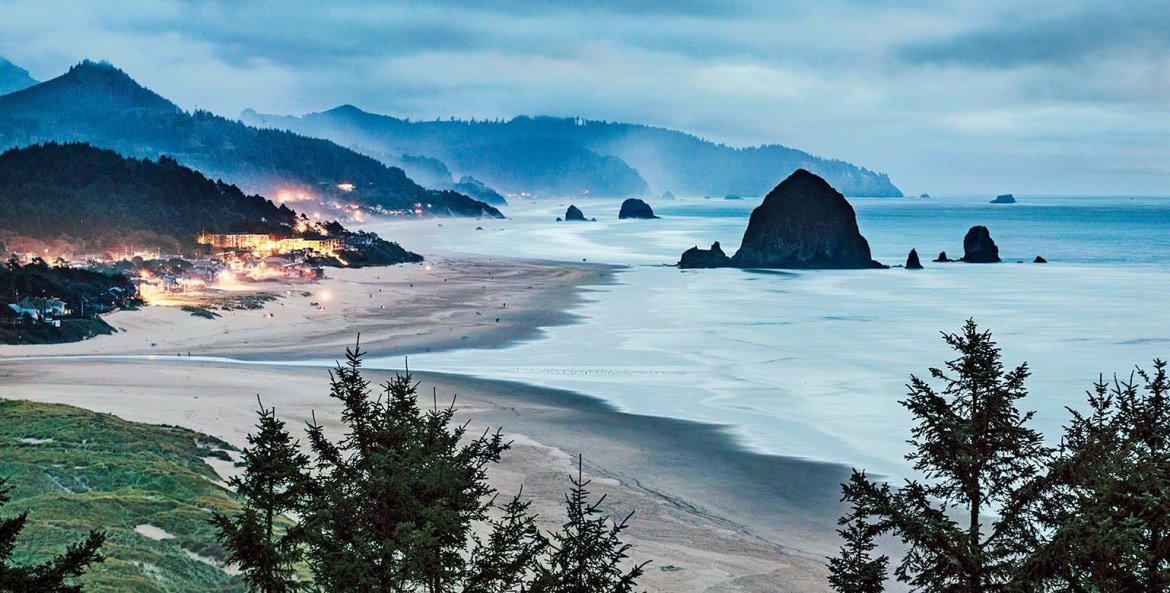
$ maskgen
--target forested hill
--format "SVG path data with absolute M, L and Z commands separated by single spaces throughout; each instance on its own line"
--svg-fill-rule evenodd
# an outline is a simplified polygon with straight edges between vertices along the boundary
M 294 234 L 297 213 L 285 206 L 278 206 L 261 196 L 244 194 L 238 187 L 211 180 L 165 156 L 156 161 L 127 159 L 114 152 L 82 144 L 50 144 L 10 150 L 0 155 L 0 240 L 9 246 L 21 238 L 72 247 L 78 250 L 111 248 L 132 245 L 169 248 L 191 246 L 199 232 L 248 232 Z
M 325 140 L 309 138 L 285 131 L 256 129 L 203 111 L 188 113 L 159 95 L 139 85 L 125 73 L 109 64 L 86 61 L 59 77 L 0 97 L 0 148 L 20 147 L 45 142 L 84 142 L 114 150 L 126 156 L 153 159 L 166 155 L 213 178 L 221 178 L 254 193 L 270 194 L 280 189 L 296 189 L 324 200 L 341 197 L 337 184 L 353 184 L 354 191 L 344 194 L 345 201 L 389 209 L 412 209 L 416 203 L 437 215 L 501 216 L 497 209 L 456 192 L 428 190 L 409 179 L 403 171 Z
M 31 77 L 27 71 L 0 56 L 0 94 L 8 93 L 26 88 L 36 84 L 38 82 Z
M 411 154 L 439 159 L 456 175 L 471 175 L 493 186 L 510 192 L 551 190 L 561 194 L 593 193 L 607 195 L 670 191 L 674 194 L 763 196 L 781 179 L 802 168 L 820 175 L 846 195 L 895 197 L 903 195 L 886 175 L 839 160 L 824 158 L 777 144 L 740 148 L 714 143 L 687 133 L 645 125 L 553 117 L 518 117 L 508 121 L 469 121 L 453 120 L 413 121 L 366 112 L 349 105 L 300 117 L 264 115 L 248 110 L 241 115 L 243 121 L 252 125 L 284 129 L 341 143 L 374 154 Z

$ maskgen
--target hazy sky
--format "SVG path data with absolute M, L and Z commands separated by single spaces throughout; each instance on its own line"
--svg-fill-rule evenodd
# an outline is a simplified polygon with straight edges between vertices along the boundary
M 734 145 L 776 142 L 886 172 L 909 193 L 1170 194 L 1170 1 L 1016 0 L 671 0 L 570 2 L 566 0 L 434 0 L 427 2 L 314 2 L 109 0 L 64 2 L 0 0 L 0 53 L 44 81 L 84 58 L 106 59 L 186 109 L 200 107 L 235 118 L 244 107 L 272 113 L 305 113 L 349 102 L 367 110 L 414 118 L 457 117 L 496 118 L 524 114 L 546 114 L 641 122 L 681 129 Z

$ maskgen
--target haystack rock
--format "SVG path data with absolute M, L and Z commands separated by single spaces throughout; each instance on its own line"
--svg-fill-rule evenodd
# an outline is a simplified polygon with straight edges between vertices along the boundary
M 651 207 L 643 200 L 635 198 L 629 198 L 622 202 L 619 214 L 619 219 L 656 219 L 660 217 L 655 215 Z
M 1034 260 L 1033 259 L 1033 263 L 1041 264 L 1048 263 L 1047 261 L 1044 257 L 1040 256 L 1036 256 Z
M 948 257 L 945 251 L 941 251 L 937 257 L 937 258 L 932 261 L 935 263 L 949 263 L 955 261 Z
M 752 213 L 740 249 L 732 258 L 732 266 L 744 268 L 863 269 L 885 267 L 872 259 L 869 244 L 859 231 L 854 210 L 843 195 L 818 176 L 803 169 L 799 169 L 770 192 Z
M 683 269 L 732 267 L 731 259 L 722 250 L 719 242 L 714 242 L 710 249 L 705 250 L 701 249 L 696 246 L 689 249 L 683 253 L 677 267 Z
M 571 204 L 566 211 L 564 219 L 566 221 L 585 221 L 587 220 L 581 210 L 576 206 Z
M 906 261 L 905 268 L 909 270 L 919 270 L 923 269 L 923 265 L 921 264 L 919 256 L 916 249 L 912 249 L 909 253 Z
M 969 263 L 997 263 L 1001 261 L 998 248 L 992 239 L 987 227 L 980 225 L 971 227 L 964 238 L 964 255 L 960 260 Z

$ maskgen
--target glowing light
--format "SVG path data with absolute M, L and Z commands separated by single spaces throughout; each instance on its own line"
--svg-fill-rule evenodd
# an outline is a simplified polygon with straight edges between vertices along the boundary
M 322 303 L 331 300 L 332 296 L 329 291 L 322 291 L 319 295 L 319 299 Z
M 345 182 L 347 183 L 340 183 L 335 186 L 342 191 L 347 192 L 353 192 L 356 186 L 352 183 Z

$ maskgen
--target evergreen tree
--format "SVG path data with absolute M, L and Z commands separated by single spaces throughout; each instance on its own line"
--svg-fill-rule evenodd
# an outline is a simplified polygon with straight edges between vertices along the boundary
M 646 562 L 634 565 L 627 570 L 623 568 L 631 545 L 622 542 L 621 537 L 627 528 L 632 512 L 619 522 L 613 521 L 599 509 L 605 499 L 604 495 L 595 502 L 589 502 L 588 481 L 582 478 L 582 461 L 579 456 L 578 476 L 570 478 L 572 486 L 565 501 L 568 518 L 561 531 L 553 534 L 551 546 L 552 550 L 547 564 L 540 565 L 530 593 L 632 593 L 636 585 L 636 579 L 642 576 Z
M 874 539 L 876 531 L 870 522 L 866 512 L 861 506 L 854 504 L 849 514 L 839 519 L 838 524 L 842 527 L 837 531 L 845 542 L 838 556 L 830 559 L 828 566 L 830 572 L 829 583 L 839 593 L 882 593 L 887 575 L 888 557 L 884 555 L 874 558 L 872 553 L 876 546 Z M 842 484 L 845 500 L 856 498 L 852 493 L 859 488 L 865 488 L 866 478 L 864 473 L 853 472 L 849 483 Z
M 70 545 L 65 552 L 41 564 L 15 565 L 12 560 L 18 537 L 27 522 L 27 511 L 16 516 L 0 519 L 0 593 L 81 593 L 83 589 L 76 581 L 93 564 L 104 560 L 98 551 L 106 539 L 103 533 L 91 531 L 85 540 Z M 0 480 L 0 507 L 9 501 L 6 480 Z
M 1046 492 L 1043 522 L 1050 534 L 1030 565 L 1030 574 L 1046 584 L 1049 592 L 1090 592 L 1163 593 L 1170 590 L 1170 400 L 1170 382 L 1165 361 L 1156 360 L 1152 374 L 1139 369 L 1136 378 L 1108 383 L 1100 378 L 1089 395 L 1090 411 L 1086 414 L 1074 412 L 1049 475 L 1050 488 Z
M 333 443 L 315 421 L 309 425 L 308 433 L 317 472 L 309 498 L 302 509 L 304 528 L 310 533 L 308 559 L 319 586 L 333 593 L 426 591 L 432 593 L 455 591 L 470 574 L 467 552 L 471 523 L 485 519 L 494 491 L 486 482 L 486 467 L 509 447 L 498 432 L 465 438 L 467 424 L 452 427 L 454 405 L 420 412 L 416 384 L 409 373 L 397 375 L 383 386 L 381 397 L 375 398 L 360 369 L 363 352 L 355 346 L 331 374 L 331 396 L 343 404 L 341 420 L 347 430 L 341 440 Z
M 284 422 L 276 418 L 274 408 L 265 409 L 260 403 L 257 433 L 248 435 L 249 447 L 243 451 L 241 464 L 244 469 L 242 475 L 234 477 L 228 482 L 245 504 L 242 512 L 231 517 L 216 512 L 211 521 L 217 526 L 217 536 L 230 552 L 230 560 L 239 565 L 250 591 L 257 593 L 290 593 L 300 588 L 293 566 L 302 559 L 302 530 L 296 526 L 282 528 L 276 525 L 277 518 L 298 508 L 305 492 L 306 478 L 302 473 L 310 461 L 286 430 Z
M 487 542 L 482 542 L 476 537 L 469 564 L 468 576 L 462 589 L 463 593 L 522 593 L 528 585 L 526 579 L 548 546 L 547 539 L 540 534 L 535 522 L 535 516 L 530 513 L 531 502 L 522 500 L 522 490 L 502 508 L 502 517 L 489 522 L 491 529 Z
M 944 339 L 960 356 L 946 363 L 946 370 L 931 368 L 930 375 L 944 386 L 940 392 L 924 379 L 912 376 L 907 400 L 901 402 L 916 418 L 910 442 L 914 449 L 907 457 L 925 480 L 909 480 L 899 489 L 861 479 L 852 484 L 848 499 L 874 518 L 876 531 L 893 533 L 906 543 L 907 550 L 895 573 L 898 579 L 923 592 L 988 593 L 1014 590 L 1020 583 L 1020 567 L 1039 542 L 1035 521 L 1036 499 L 1034 494 L 1051 451 L 1043 445 L 1041 435 L 1028 427 L 1034 413 L 1019 411 L 1016 403 L 1026 395 L 1024 383 L 1029 374 L 1026 364 L 1006 372 L 1001 363 L 1000 352 L 989 332 L 981 331 L 969 320 L 959 334 L 944 334 Z

